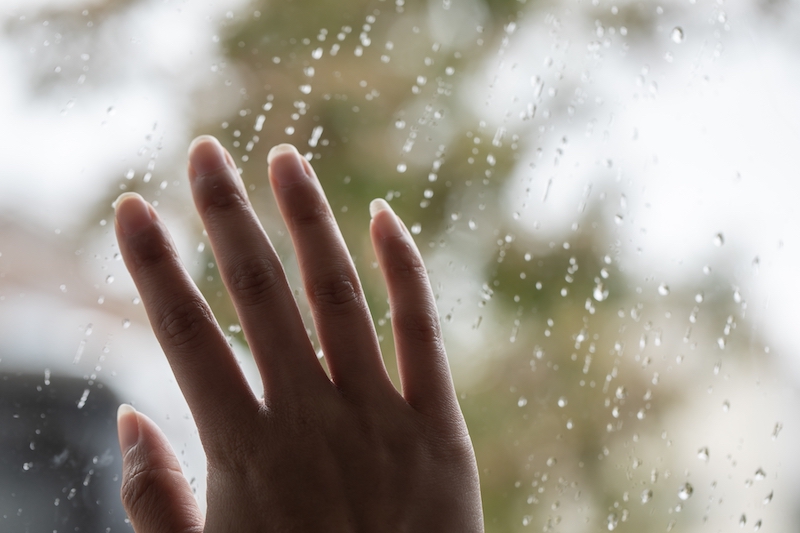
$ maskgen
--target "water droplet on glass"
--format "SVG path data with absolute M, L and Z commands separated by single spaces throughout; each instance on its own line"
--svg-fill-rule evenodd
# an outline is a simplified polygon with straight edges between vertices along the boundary
M 723 412 L 728 412 L 730 409 L 730 402 L 726 400 L 724 400 L 722 408 L 723 408 Z
M 26 462 L 25 464 L 24 462 L 22 467 L 24 471 L 28 471 L 32 468 L 33 464 L 32 462 Z
M 740 527 L 744 527 L 746 525 L 747 521 L 746 515 L 744 514 L 742 514 L 739 520 L 739 525 Z
M 420 234 L 422 227 L 420 223 L 415 223 L 411 226 L 410 230 L 412 234 L 416 235 Z
M 612 531 L 616 529 L 618 525 L 619 521 L 618 515 L 616 513 L 612 513 L 608 515 L 607 520 L 607 530 Z
M 766 474 L 762 468 L 758 468 L 754 476 L 756 480 L 761 481 L 759 480 L 763 480 L 766 478 Z
M 110 284 L 114 282 L 114 278 L 113 275 L 108 275 L 105 280 L 106 284 Z
M 754 525 L 754 531 L 759 531 L 762 525 L 762 520 L 758 520 Z
M 774 491 L 772 491 L 764 498 L 762 503 L 765 505 L 769 504 L 772 500 L 774 495 Z
M 568 402 L 567 398 L 562 396 L 562 397 L 559 398 L 557 402 L 558 406 L 562 408 L 566 406 L 568 403 Z
M 300 92 L 304 94 L 310 94 L 312 90 L 312 89 L 311 85 L 307 84 L 304 84 L 299 87 Z
M 123 329 L 128 329 L 130 326 L 131 322 L 129 319 L 125 318 L 124 320 L 123 318 L 122 325 Z
M 658 289 L 658 293 L 662 296 L 666 296 L 670 294 L 670 290 L 669 286 L 664 283 L 663 283 L 659 285 Z
M 724 237 L 722 233 L 717 233 L 719 234 L 716 234 L 713 240 L 714 244 L 715 245 L 719 247 L 723 245 L 725 241 L 724 242 Z
M 90 391 L 87 387 L 83 392 L 81 397 L 77 403 L 77 407 L 78 409 L 82 409 L 85 405 L 89 395 Z
M 698 454 L 697 455 L 700 460 L 704 461 L 708 461 L 710 456 L 709 450 L 708 447 L 703 447 L 698 450 Z
M 648 503 L 652 500 L 653 494 L 652 490 L 646 489 L 642 491 L 641 496 L 641 500 L 642 504 Z
M 397 170 L 397 172 L 402 173 L 406 172 L 407 168 L 407 165 L 404 163 L 399 163 L 396 168 Z
M 675 27 L 672 31 L 671 34 L 671 38 L 673 42 L 677 43 L 681 43 L 684 41 L 685 35 L 683 29 L 679 27 Z
M 692 485 L 687 482 L 679 488 L 678 492 L 678 496 L 680 500 L 685 501 L 689 499 L 692 495 L 694 490 Z
M 525 397 L 520 397 L 517 402 L 518 407 L 523 407 L 527 405 L 528 401 Z
M 546 462 L 546 464 L 548 467 L 552 467 L 556 465 L 557 463 L 557 459 L 554 457 L 549 457 Z
M 605 287 L 603 283 L 598 283 L 595 287 L 593 291 L 593 296 L 596 301 L 600 302 L 605 300 L 608 296 L 608 291 Z
M 704 295 L 702 292 L 695 294 L 695 302 L 698 303 L 702 303 L 704 300 Z
M 621 386 L 616 389 L 616 390 L 615 394 L 616 398 L 622 400 L 626 398 L 627 396 L 627 391 L 625 387 Z
M 720 349 L 725 349 L 727 342 L 725 338 L 724 337 L 720 337 L 717 339 L 717 343 Z

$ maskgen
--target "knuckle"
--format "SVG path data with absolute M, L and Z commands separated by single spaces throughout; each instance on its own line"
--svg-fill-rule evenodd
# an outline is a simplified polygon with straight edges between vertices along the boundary
M 309 298 L 314 306 L 332 314 L 348 311 L 351 306 L 360 302 L 361 298 L 358 286 L 353 277 L 345 273 L 340 273 L 314 282 L 310 290 Z
M 401 315 L 396 321 L 396 325 L 399 331 L 404 337 L 420 343 L 431 344 L 440 344 L 442 340 L 441 335 L 441 331 L 437 314 L 434 310 L 420 310 Z
M 133 253 L 134 263 L 137 269 L 152 267 L 174 257 L 174 252 L 169 242 L 160 231 L 150 229 L 130 239 L 128 244 Z
M 249 257 L 235 262 L 232 266 L 228 275 L 229 286 L 239 301 L 247 306 L 253 306 L 269 302 L 283 275 L 281 270 L 270 259 L 263 257 Z
M 189 347 L 197 346 L 200 342 L 201 333 L 213 320 L 207 306 L 201 301 L 197 299 L 192 299 L 174 305 L 163 312 L 159 320 L 157 330 L 161 339 L 173 347 Z
M 300 227 L 312 225 L 323 225 L 332 221 L 333 217 L 327 204 L 319 192 L 312 186 L 308 184 L 303 184 L 292 187 L 291 191 L 287 193 L 286 198 L 289 209 L 291 223 L 296 227 Z
M 394 241 L 391 245 L 389 259 L 389 269 L 392 276 L 403 280 L 427 280 L 427 271 L 422 260 L 411 244 L 401 237 L 393 240 Z
M 145 464 L 137 464 L 125 472 L 121 485 L 120 494 L 122 502 L 129 514 L 140 517 L 143 513 L 152 513 L 154 508 L 163 497 L 163 489 L 169 485 L 171 477 L 182 476 L 182 473 L 166 466 L 155 468 Z
M 222 169 L 213 173 L 201 177 L 198 182 L 197 189 L 198 202 L 201 209 L 209 213 L 216 211 L 231 211 L 229 210 L 242 211 L 248 209 L 249 204 L 242 190 L 232 178 L 228 169 Z

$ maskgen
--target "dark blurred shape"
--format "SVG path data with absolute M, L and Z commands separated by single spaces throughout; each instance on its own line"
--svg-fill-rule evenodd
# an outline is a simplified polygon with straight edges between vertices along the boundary
M 133 531 L 125 521 L 125 514 L 119 499 L 121 460 L 116 433 L 116 410 L 119 402 L 113 392 L 100 383 L 72 377 L 7 373 L 0 373 L 0 531 L 9 533 L 102 532 Z

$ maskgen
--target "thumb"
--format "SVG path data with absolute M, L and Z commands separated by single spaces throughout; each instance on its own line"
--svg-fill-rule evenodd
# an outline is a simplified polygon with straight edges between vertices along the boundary
M 122 404 L 118 410 L 117 420 L 119 440 L 123 458 L 123 474 L 121 490 L 121 499 L 136 533 L 200 533 L 203 529 L 203 519 L 193 494 L 183 474 L 178 461 L 165 436 L 153 421 L 127 404 Z

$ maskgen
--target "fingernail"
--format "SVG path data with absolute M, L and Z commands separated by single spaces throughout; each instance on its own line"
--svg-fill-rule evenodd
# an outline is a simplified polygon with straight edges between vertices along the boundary
M 134 235 L 150 225 L 152 222 L 152 217 L 149 206 L 139 194 L 127 192 L 120 195 L 117 199 L 114 204 L 117 222 L 124 233 L 129 236 Z
M 294 146 L 290 144 L 279 144 L 272 148 L 269 153 L 267 159 L 272 174 L 277 181 L 282 184 L 287 184 L 297 180 L 309 177 L 303 164 L 302 157 Z
M 117 417 L 118 433 L 121 451 L 124 454 L 138 442 L 139 434 L 138 421 L 135 410 L 130 404 L 121 404 L 118 409 Z
M 189 161 L 192 168 L 197 175 L 200 176 L 213 172 L 228 166 L 228 162 L 226 158 L 225 150 L 215 137 L 207 135 L 201 135 L 193 140 L 189 148 Z
M 381 198 L 372 200 L 369 206 L 370 215 L 376 225 L 378 231 L 383 238 L 403 236 L 406 232 L 399 218 L 394 212 L 388 203 Z M 378 215 L 385 210 L 387 214 L 378 218 Z

